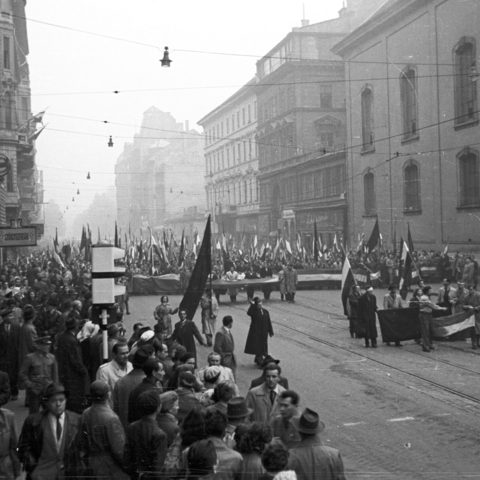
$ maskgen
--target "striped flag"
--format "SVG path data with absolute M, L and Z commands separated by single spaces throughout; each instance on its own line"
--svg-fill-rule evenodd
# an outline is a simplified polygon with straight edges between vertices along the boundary
M 347 306 L 348 296 L 350 293 L 351 287 L 357 283 L 354 277 L 348 257 L 345 257 L 342 270 L 341 298 L 344 310 L 344 314 L 347 316 L 348 315 L 347 310 Z

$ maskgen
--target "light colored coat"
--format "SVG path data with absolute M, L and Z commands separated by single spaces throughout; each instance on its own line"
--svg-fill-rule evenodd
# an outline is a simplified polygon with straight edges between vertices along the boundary
M 253 412 L 251 417 L 252 421 L 269 423 L 278 413 L 278 400 L 279 394 L 285 390 L 281 385 L 277 385 L 277 395 L 274 404 L 271 403 L 268 389 L 265 383 L 250 390 L 247 395 L 246 400 L 248 408 L 252 408 Z

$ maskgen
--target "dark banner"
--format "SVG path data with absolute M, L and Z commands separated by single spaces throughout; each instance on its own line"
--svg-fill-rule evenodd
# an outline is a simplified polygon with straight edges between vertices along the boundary
M 411 308 L 403 308 L 383 310 L 378 310 L 377 313 L 379 320 L 383 342 L 390 342 L 411 340 L 421 338 L 420 323 L 418 318 L 419 310 L 418 306 Z

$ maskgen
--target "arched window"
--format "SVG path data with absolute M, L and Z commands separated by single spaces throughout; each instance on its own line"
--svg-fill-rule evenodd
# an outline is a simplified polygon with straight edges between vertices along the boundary
M 417 212 L 421 211 L 420 182 L 419 167 L 411 160 L 404 169 L 404 210 L 407 212 Z
M 478 155 L 469 149 L 465 149 L 458 157 L 459 167 L 459 183 L 460 205 L 461 207 L 472 206 L 476 206 L 480 205 L 479 164 Z
M 369 216 L 372 215 L 376 215 L 376 209 L 375 186 L 375 181 L 374 174 L 370 171 L 364 175 L 364 199 L 365 215 Z
M 370 150 L 374 149 L 374 128 L 373 105 L 373 92 L 371 87 L 365 86 L 361 94 L 361 104 L 362 126 L 362 134 L 363 150 Z
M 414 69 L 409 66 L 402 74 L 400 78 L 401 84 L 401 100 L 403 120 L 403 127 L 404 139 L 415 137 L 418 135 L 417 104 L 417 86 L 416 73 Z
M 475 39 L 467 37 L 463 37 L 454 50 L 455 74 L 454 78 L 455 82 L 455 125 L 459 125 L 477 120 L 478 116 L 477 111 L 477 83 L 472 76 L 470 76 L 475 65 L 476 52 Z

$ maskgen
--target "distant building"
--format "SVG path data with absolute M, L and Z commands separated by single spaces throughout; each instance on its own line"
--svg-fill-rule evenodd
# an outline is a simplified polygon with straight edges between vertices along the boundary
M 11 165 L 8 174 L 0 179 L 0 224 L 10 225 L 10 220 L 22 219 L 23 225 L 37 224 L 37 235 L 43 233 L 43 174 L 37 170 L 35 162 L 35 139 L 39 134 L 36 130 L 37 123 L 41 122 L 41 116 L 33 117 L 31 111 L 31 98 L 29 72 L 27 57 L 29 51 L 25 13 L 26 0 L 5 0 L 0 3 L 0 76 L 1 80 L 0 97 L 0 163 Z
M 177 122 L 170 113 L 163 112 L 154 106 L 145 111 L 139 134 L 135 135 L 133 142 L 125 144 L 124 150 L 118 159 L 115 167 L 117 200 L 118 223 L 123 232 L 139 233 L 140 229 L 147 231 L 148 227 L 152 230 L 174 226 L 177 233 L 191 226 L 190 221 L 183 221 L 184 215 L 193 207 L 204 219 L 205 201 L 205 194 L 203 182 L 204 171 L 203 138 L 198 132 Z
M 256 232 L 258 227 L 259 196 L 258 185 L 258 153 L 256 140 L 257 116 L 256 88 L 257 78 L 253 78 L 239 90 L 198 122 L 204 129 L 205 141 L 205 186 L 207 198 L 207 212 L 212 215 L 214 232 L 224 232 L 235 236 L 238 243 L 243 237 L 245 242 L 249 242 L 250 236 Z
M 478 249 L 480 244 L 480 169 L 478 81 L 480 29 L 480 2 L 476 0 L 389 0 L 360 26 L 335 46 L 333 52 L 345 59 L 348 134 L 347 191 L 350 242 L 355 244 L 358 233 L 365 232 L 367 239 L 377 217 L 385 243 L 391 247 L 395 228 L 398 236 L 406 236 L 409 222 L 416 247 L 442 250 L 447 243 L 454 249 Z

